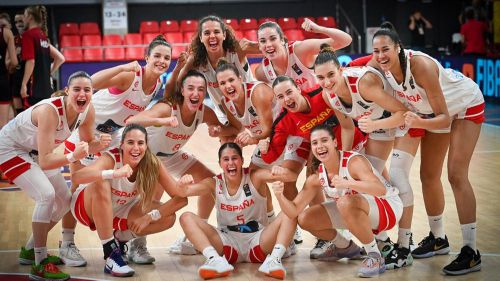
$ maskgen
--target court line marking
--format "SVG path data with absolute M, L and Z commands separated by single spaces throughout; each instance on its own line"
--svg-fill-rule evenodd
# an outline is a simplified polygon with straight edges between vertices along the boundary
M 110 281 L 107 279 L 98 279 L 86 277 L 80 276 L 74 276 L 72 274 L 70 280 L 74 278 L 76 278 L 84 280 L 104 281 Z M 23 276 L 29 276 L 29 274 L 25 273 L 14 273 L 4 272 L 0 272 L 0 276 L 5 275 Z

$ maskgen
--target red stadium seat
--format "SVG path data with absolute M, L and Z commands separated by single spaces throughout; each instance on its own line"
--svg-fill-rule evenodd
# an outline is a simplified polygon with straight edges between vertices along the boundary
M 130 48 L 126 48 L 125 55 L 125 59 L 128 60 L 144 60 L 145 58 L 145 51 L 143 47 L 128 47 Z
M 246 19 L 241 19 L 239 23 L 240 30 L 244 31 L 247 30 L 255 30 L 258 28 L 258 24 L 256 19 L 254 18 L 244 18 Z
M 301 41 L 305 39 L 303 32 L 299 29 L 289 29 L 284 31 L 284 35 L 286 36 L 289 41 Z
M 173 59 L 177 59 L 179 56 L 181 52 L 186 51 L 186 46 L 176 45 L 174 45 L 173 48 L 172 53 L 172 57 Z
M 316 22 L 317 24 L 322 26 L 336 28 L 337 26 L 336 20 L 333 17 L 329 16 L 325 16 L 323 17 L 318 17 L 316 20 Z
M 198 21 L 196 20 L 181 20 L 180 25 L 180 31 L 185 32 L 193 32 L 197 31 Z
M 84 61 L 102 61 L 103 57 L 103 49 L 101 48 L 93 48 L 91 49 L 84 49 L 84 51 L 83 55 Z
M 82 38 L 82 46 L 100 46 L 102 45 L 101 36 L 99 35 L 83 35 Z
M 251 41 L 257 41 L 258 39 L 257 30 L 246 30 L 245 32 L 244 30 L 243 37 Z
M 282 17 L 284 18 L 279 18 L 277 23 L 279 24 L 282 29 L 282 30 L 295 29 L 297 28 L 297 23 L 295 19 L 296 18 L 288 17 Z
M 124 38 L 124 44 L 127 45 L 142 45 L 142 39 L 141 34 L 137 33 L 128 33 L 130 34 L 126 34 Z
M 80 23 L 80 35 L 94 34 L 99 35 L 101 34 L 99 26 L 96 22 L 82 22 L 84 23 Z
M 61 23 L 59 26 L 59 35 L 60 37 L 64 35 L 78 35 L 79 33 L 79 28 L 77 23 Z
M 113 46 L 122 45 L 122 39 L 121 35 L 117 34 L 106 34 L 108 35 L 103 35 L 103 46 Z
M 233 32 L 237 40 L 239 40 L 243 38 L 244 36 L 243 37 L 243 32 L 239 30 Z
M 179 24 L 177 20 L 164 20 L 160 22 L 160 31 L 161 33 L 174 32 L 178 32 L 179 30 Z
M 60 44 L 59 42 L 60 48 L 79 46 L 81 46 L 81 42 L 80 37 L 79 35 L 63 35 L 60 40 Z
M 160 31 L 159 25 L 157 21 L 142 21 L 140 24 L 139 32 L 142 34 L 147 33 L 159 33 Z
M 191 32 L 184 32 L 183 35 L 184 39 L 184 43 L 191 43 L 192 40 L 195 35 L 196 37 L 197 32 L 195 31 Z
M 83 58 L 82 49 L 77 48 L 79 49 L 65 49 L 63 50 L 63 54 L 65 58 L 65 62 L 79 62 L 83 61 Z
M 239 24 L 237 19 L 224 19 L 224 23 L 229 26 L 233 28 L 232 29 L 236 31 L 237 30 L 239 30 Z
M 149 44 L 153 41 L 156 36 L 161 35 L 157 33 L 146 33 L 144 34 L 143 35 L 143 44 Z
M 263 17 L 265 18 L 261 18 L 258 20 L 258 24 L 259 26 L 265 22 L 269 22 L 268 21 L 272 22 L 276 22 L 276 18 L 268 17 Z
M 167 42 L 172 44 L 177 43 L 183 43 L 184 41 L 183 33 L 181 32 L 169 32 L 164 34 L 165 37 Z
M 104 51 L 104 59 L 108 61 L 112 61 L 125 60 L 125 49 L 123 48 L 105 48 Z

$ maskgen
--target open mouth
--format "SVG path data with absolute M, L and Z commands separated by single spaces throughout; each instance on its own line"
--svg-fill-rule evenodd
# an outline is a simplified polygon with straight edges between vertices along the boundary
M 139 160 L 139 159 L 141 155 L 141 153 L 139 152 L 135 152 L 137 153 L 132 153 L 128 154 L 132 157 L 133 160 Z
M 197 108 L 200 102 L 200 99 L 197 97 L 192 97 L 194 98 L 190 98 L 189 101 L 192 107 L 196 108 L 196 106 Z
M 85 106 L 85 105 L 87 101 L 86 99 L 77 99 L 77 100 L 76 102 L 78 107 L 82 107 Z
M 317 154 L 318 158 L 323 158 L 327 156 L 328 152 L 327 150 L 323 151 L 317 151 Z
M 229 175 L 234 176 L 237 174 L 237 169 L 235 168 L 228 168 L 227 171 Z
M 226 91 L 226 93 L 229 97 L 234 98 L 236 95 L 236 90 L 233 88 L 226 88 L 225 93 Z
M 297 106 L 296 102 L 290 102 L 286 104 L 285 104 L 287 108 L 290 108 L 288 109 L 293 110 L 297 108 Z

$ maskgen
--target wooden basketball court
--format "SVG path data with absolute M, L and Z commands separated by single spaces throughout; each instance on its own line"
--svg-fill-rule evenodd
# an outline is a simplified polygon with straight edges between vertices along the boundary
M 483 128 L 470 168 L 470 179 L 474 188 L 477 201 L 478 247 L 482 255 L 482 271 L 454 278 L 441 274 L 442 267 L 447 264 L 460 249 L 462 242 L 461 233 L 452 192 L 447 179 L 446 168 L 443 172 L 442 182 L 444 186 L 446 203 L 444 220 L 446 231 L 452 250 L 450 255 L 414 261 L 411 267 L 386 272 L 379 278 L 385 280 L 500 280 L 500 220 L 497 216 L 500 212 L 500 194 L 498 185 L 500 177 L 500 127 L 485 124 Z M 30 267 L 19 265 L 17 259 L 20 247 L 24 245 L 31 231 L 31 218 L 34 202 L 21 191 L 5 191 L 0 188 L 0 280 L 28 280 L 27 276 L 5 275 L 1 273 L 28 274 Z M 156 259 L 155 265 L 132 265 L 137 274 L 125 280 L 155 281 L 160 280 L 200 280 L 197 274 L 197 269 L 204 261 L 204 256 L 180 256 L 167 254 L 166 248 L 180 236 L 183 231 L 177 221 L 173 228 L 162 233 L 148 236 L 148 244 L 150 251 Z M 303 231 L 304 242 L 298 246 L 299 250 L 296 255 L 283 261 L 287 271 L 287 280 L 346 280 L 357 279 L 356 272 L 362 261 L 352 261 L 324 262 L 309 259 L 309 250 L 314 246 L 315 240 L 311 235 Z M 61 266 L 62 270 L 81 280 L 123 280 L 103 273 L 103 261 L 101 244 L 96 233 L 78 224 L 76 232 L 76 243 L 89 264 L 85 267 L 79 268 Z M 220 172 L 217 161 L 218 141 L 207 136 L 206 126 L 202 125 L 185 148 L 192 153 L 215 172 Z M 415 207 L 413 223 L 414 240 L 417 244 L 428 233 L 429 229 L 423 203 L 418 170 L 420 159 L 417 154 L 411 174 L 411 181 L 415 197 Z M 225 280 L 275 280 L 258 273 L 258 264 L 237 264 L 235 272 Z M 48 246 L 50 253 L 57 254 L 58 241 L 61 237 L 61 228 L 58 224 L 49 235 Z M 186 207 L 177 214 L 188 210 L 195 211 L 196 203 L 194 197 Z M 249 162 L 253 148 L 244 148 L 245 162 Z M 389 234 L 394 241 L 398 230 L 392 230 Z M 299 189 L 304 180 L 304 173 L 299 177 Z M 214 211 L 209 221 L 215 225 Z M 280 210 L 277 201 L 274 208 Z

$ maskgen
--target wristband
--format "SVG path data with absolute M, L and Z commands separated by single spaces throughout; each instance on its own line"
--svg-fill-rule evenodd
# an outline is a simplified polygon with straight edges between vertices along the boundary
M 102 179 L 106 180 L 113 179 L 114 177 L 114 170 L 110 170 L 112 169 L 108 170 L 103 170 L 101 173 Z
M 160 210 L 154 209 L 153 210 L 148 213 L 148 214 L 151 218 L 153 221 L 157 221 L 162 217 L 159 211 Z
M 71 153 L 66 154 L 66 159 L 71 163 L 75 163 L 73 162 L 79 161 L 74 157 L 74 153 L 73 152 L 69 152 Z

